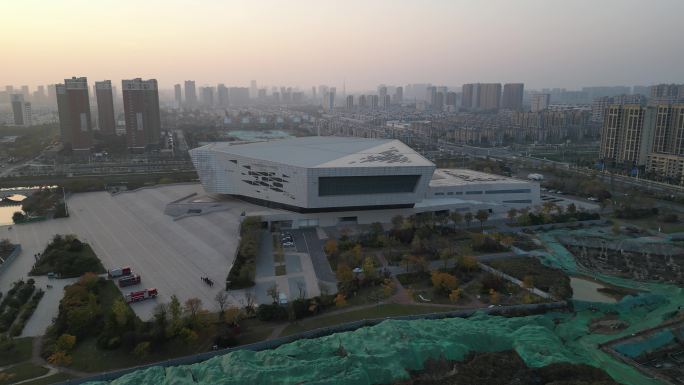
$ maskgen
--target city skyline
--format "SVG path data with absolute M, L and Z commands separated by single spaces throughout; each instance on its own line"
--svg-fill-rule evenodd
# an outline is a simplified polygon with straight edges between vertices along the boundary
M 643 85 L 683 81 L 684 53 L 677 49 L 677 15 L 684 13 L 684 2 L 657 0 L 658 6 L 643 7 L 643 2 L 610 0 L 597 4 L 585 0 L 561 4 L 533 0 L 511 2 L 497 1 L 484 4 L 468 1 L 419 3 L 377 1 L 369 4 L 358 2 L 310 2 L 282 3 L 266 1 L 260 3 L 204 1 L 201 7 L 188 8 L 184 2 L 112 2 L 56 1 L 44 4 L 31 0 L 3 5 L 4 14 L 15 15 L 3 24 L 0 42 L 8 54 L 0 66 L 1 84 L 38 86 L 78 73 L 93 79 L 111 79 L 114 84 L 132 77 L 157 78 L 161 88 L 169 89 L 186 79 L 195 79 L 198 86 L 222 83 L 248 87 L 255 78 L 259 85 L 308 87 L 321 84 L 344 85 L 349 93 L 375 89 L 378 84 L 428 83 L 452 86 L 475 82 L 525 83 L 527 89 L 556 88 L 576 89 L 590 85 Z M 658 28 L 632 28 L 636 25 L 658 25 Z

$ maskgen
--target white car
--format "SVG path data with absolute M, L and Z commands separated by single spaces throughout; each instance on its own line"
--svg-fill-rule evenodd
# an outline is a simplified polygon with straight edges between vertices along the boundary
M 598 198 L 594 197 L 588 197 L 590 198 L 586 198 L 590 201 L 594 202 L 598 202 L 599 200 Z

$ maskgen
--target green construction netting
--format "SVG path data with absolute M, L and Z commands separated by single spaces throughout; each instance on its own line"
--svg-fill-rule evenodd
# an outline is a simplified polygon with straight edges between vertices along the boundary
M 622 354 L 632 358 L 635 358 L 645 353 L 651 352 L 674 341 L 675 337 L 671 330 L 666 329 L 655 334 L 649 338 L 647 338 L 633 342 L 627 342 L 614 345 L 614 349 Z
M 487 352 L 514 349 L 530 367 L 539 367 L 557 362 L 584 363 L 605 369 L 615 380 L 626 384 L 643 385 L 660 384 L 657 380 L 647 378 L 635 369 L 616 360 L 598 348 L 599 344 L 652 327 L 671 317 L 684 302 L 684 293 L 681 288 L 671 285 L 637 282 L 625 279 L 610 277 L 579 269 L 571 254 L 555 241 L 553 231 L 541 237 L 548 251 L 538 255 L 548 265 L 559 267 L 570 273 L 582 273 L 613 284 L 645 291 L 637 296 L 628 296 L 616 304 L 575 302 L 575 313 L 552 312 L 542 315 L 512 318 L 478 314 L 467 319 L 458 318 L 438 320 L 399 321 L 389 320 L 375 326 L 315 339 L 297 341 L 272 350 L 257 352 L 243 350 L 216 357 L 197 364 L 167 368 L 155 367 L 130 373 L 108 383 L 114 385 L 255 384 L 324 384 L 335 385 L 388 383 L 409 377 L 407 371 L 421 369 L 425 359 L 443 357 L 452 360 L 461 360 L 470 352 Z M 608 313 L 615 314 L 630 325 L 625 329 L 610 335 L 590 333 L 589 326 L 592 320 Z M 94 382 L 90 385 L 103 385 L 105 382 Z

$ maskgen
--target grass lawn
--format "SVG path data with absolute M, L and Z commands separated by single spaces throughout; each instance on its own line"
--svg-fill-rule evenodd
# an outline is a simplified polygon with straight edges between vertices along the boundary
M 73 362 L 69 367 L 78 370 L 89 372 L 96 372 L 112 370 L 127 367 L 162 361 L 172 358 L 208 351 L 212 342 L 211 338 L 214 335 L 213 328 L 207 328 L 192 345 L 188 345 L 183 341 L 179 339 L 171 341 L 158 351 L 151 352 L 145 359 L 141 359 L 122 348 L 114 350 L 106 350 L 97 348 L 96 343 L 96 338 L 90 338 L 77 344 L 72 354 Z
M 52 375 L 39 379 L 23 383 L 22 385 L 47 385 L 68 380 L 75 378 L 69 374 L 63 373 L 58 373 L 53 375 Z
M 83 244 L 81 251 L 51 250 L 46 250 L 29 274 L 32 275 L 44 275 L 50 272 L 55 272 L 61 274 L 62 278 L 66 278 L 79 277 L 83 274 L 90 271 L 100 274 L 106 272 L 103 266 L 92 249 L 89 244 Z
M 246 319 L 241 322 L 241 327 L 244 331 L 237 336 L 239 345 L 244 345 L 265 340 L 270 336 L 274 328 L 274 324 L 261 321 L 255 318 L 249 318 L 251 319 Z
M 329 315 L 311 319 L 304 319 L 295 324 L 291 324 L 286 327 L 280 335 L 285 336 L 305 331 L 344 323 L 366 319 L 385 318 L 385 317 L 410 315 L 449 311 L 449 307 L 426 306 L 414 305 L 384 304 L 378 306 Z
M 7 369 L 0 372 L 0 385 L 12 384 L 21 381 L 32 378 L 41 376 L 49 372 L 47 368 L 35 365 L 31 363 L 26 362 L 11 367 Z
M 33 338 L 29 337 L 19 338 L 14 339 L 15 346 L 8 351 L 0 350 L 0 366 L 5 366 L 23 361 L 29 360 L 31 358 L 32 350 L 32 344 Z

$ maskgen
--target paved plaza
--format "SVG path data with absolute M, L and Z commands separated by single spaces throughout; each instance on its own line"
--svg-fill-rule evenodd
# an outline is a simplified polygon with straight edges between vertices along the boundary
M 42 252 L 49 241 L 56 234 L 75 234 L 82 240 L 90 244 L 107 269 L 124 266 L 131 266 L 134 272 L 142 276 L 142 284 L 121 290 L 125 293 L 154 286 L 160 293 L 157 299 L 133 304 L 132 308 L 142 319 L 150 319 L 157 303 L 169 301 L 174 294 L 182 301 L 194 297 L 200 298 L 207 309 L 214 310 L 217 306 L 214 300 L 215 294 L 223 289 L 229 267 L 233 262 L 238 240 L 239 219 L 244 207 L 239 205 L 205 215 L 188 217 L 178 220 L 164 214 L 166 204 L 194 193 L 205 194 L 201 186 L 196 184 L 159 187 L 124 193 L 113 196 L 105 192 L 75 194 L 68 199 L 70 217 L 66 218 L 0 228 L 0 237 L 22 245 L 22 252 L 0 275 L 0 289 L 4 292 L 19 278 L 26 278 L 34 261 L 34 254 Z M 40 334 L 56 314 L 58 301 L 61 297 L 61 283 L 50 282 L 55 288 L 46 290 L 48 280 L 44 277 L 37 277 L 38 287 L 44 288 L 48 294 L 41 302 L 29 324 L 32 333 Z M 240 304 L 242 292 L 229 292 L 232 303 Z M 211 288 L 201 280 L 201 276 L 207 276 L 216 282 Z
M 21 254 L 0 273 L 0 291 L 6 292 L 17 279 L 26 278 L 35 260 L 34 255 L 43 251 L 55 234 L 74 234 L 90 245 L 107 269 L 129 266 L 142 277 L 142 284 L 122 289 L 124 294 L 145 288 L 158 288 L 159 296 L 155 299 L 132 304 L 134 311 L 143 319 L 151 319 L 156 304 L 169 301 L 174 294 L 182 301 L 195 297 L 201 299 L 205 308 L 218 311 L 214 297 L 225 288 L 224 282 L 235 256 L 238 240 L 240 218 L 247 208 L 253 210 L 256 206 L 233 200 L 220 201 L 220 209 L 201 215 L 174 218 L 163 213 L 167 204 L 197 194 L 187 200 L 201 201 L 206 194 L 199 184 L 177 185 L 149 188 L 112 195 L 106 192 L 99 192 L 75 194 L 68 199 L 70 217 L 26 224 L 0 227 L 0 238 L 7 238 L 23 247 Z M 325 233 L 313 229 L 294 231 L 298 245 L 285 253 L 286 275 L 276 277 L 272 252 L 272 238 L 268 231 L 263 232 L 261 252 L 257 259 L 255 287 L 249 289 L 255 296 L 258 303 L 271 303 L 266 291 L 274 282 L 290 301 L 304 294 L 309 297 L 320 294 L 320 284 L 326 283 L 333 287 L 335 279 L 322 251 Z M 24 331 L 23 336 L 41 335 L 57 314 L 64 287 L 77 279 L 59 280 L 33 276 L 37 286 L 47 292 Z M 245 306 L 245 290 L 228 291 L 230 304 Z M 216 283 L 210 288 L 200 277 L 208 277 Z

